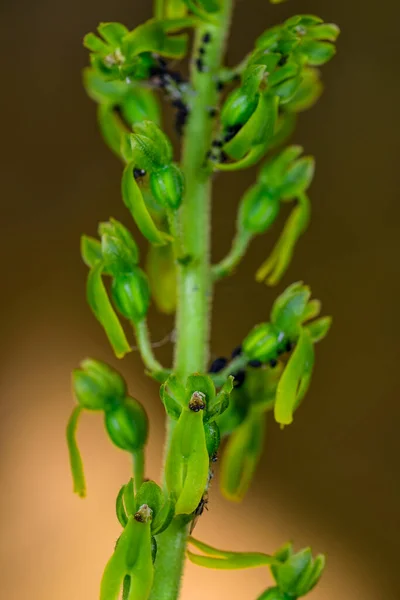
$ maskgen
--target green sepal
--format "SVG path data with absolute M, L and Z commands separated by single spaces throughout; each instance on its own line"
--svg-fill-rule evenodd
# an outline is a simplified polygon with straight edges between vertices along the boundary
M 253 568 L 263 566 L 270 565 L 276 560 L 273 556 L 261 553 L 253 552 L 244 553 L 219 550 L 199 541 L 190 536 L 189 543 L 208 556 L 204 556 L 187 551 L 187 555 L 190 561 L 199 566 L 203 566 L 208 568 L 232 570 L 247 568 Z
M 173 150 L 172 145 L 168 137 L 156 123 L 150 120 L 145 120 L 135 125 L 135 134 L 141 136 L 142 138 L 146 138 L 146 144 L 148 144 L 148 138 L 155 146 L 149 146 L 149 149 L 143 150 L 145 155 L 150 153 L 151 148 L 153 148 L 154 155 L 152 159 L 158 166 L 162 166 L 171 162 L 173 157 Z
M 121 314 L 132 322 L 136 324 L 144 319 L 148 311 L 150 303 L 150 290 L 147 277 L 143 270 L 138 267 L 132 266 L 130 272 L 120 273 L 113 279 L 111 291 L 113 300 L 116 307 Z
M 252 408 L 244 421 L 230 436 L 222 456 L 220 482 L 222 494 L 229 500 L 236 502 L 242 501 L 251 483 L 262 452 L 264 442 L 266 417 L 262 411 Z
M 175 312 L 177 303 L 177 294 L 176 290 L 177 272 L 173 248 L 172 244 L 168 244 L 163 246 L 158 246 L 150 245 L 147 256 L 146 265 L 146 271 L 148 275 L 152 296 L 157 307 L 160 311 L 166 314 L 172 314 Z
M 327 334 L 328 333 L 332 323 L 332 317 L 328 316 L 327 317 L 323 317 L 316 320 L 311 323 L 305 325 L 305 328 L 308 332 L 312 341 L 314 344 L 324 339 Z
M 86 359 L 80 363 L 81 369 L 74 369 L 72 375 L 72 382 L 74 394 L 79 405 L 86 410 L 104 410 L 110 406 L 116 401 L 123 399 L 126 394 L 126 383 L 119 373 L 103 362 L 91 359 Z
M 128 30 L 123 24 L 116 22 L 101 22 L 97 28 L 99 33 L 109 45 L 115 48 L 121 45 L 123 38 L 128 34 Z
M 139 510 L 142 505 L 147 504 L 151 508 L 152 512 L 152 518 L 154 519 L 160 511 L 163 505 L 164 497 L 163 493 L 160 487 L 153 481 L 145 481 L 140 487 L 135 497 L 135 511 Z
M 293 412 L 304 395 L 309 384 L 314 363 L 314 350 L 310 335 L 306 329 L 302 329 L 299 339 L 278 384 L 274 409 L 274 416 L 276 421 L 282 425 L 288 425 L 292 423 L 293 419 Z
M 187 393 L 185 387 L 179 377 L 175 374 L 171 374 L 165 382 L 166 388 L 172 396 L 175 401 L 182 407 L 187 408 L 188 401 L 187 397 Z
M 81 255 L 84 263 L 90 268 L 94 267 L 97 263 L 102 261 L 101 243 L 95 238 L 85 235 L 81 235 L 81 243 L 80 247 L 81 251 Z
M 77 446 L 76 434 L 79 418 L 83 410 L 80 406 L 76 406 L 73 410 L 67 425 L 66 433 L 69 456 L 70 466 L 73 482 L 73 491 L 82 498 L 86 496 L 86 485 L 82 460 L 78 445 Z
M 305 548 L 297 553 L 293 553 L 291 546 L 286 556 L 282 552 L 281 558 L 272 564 L 270 568 L 274 578 L 280 590 L 288 595 L 296 597 L 302 596 L 308 593 L 317 582 L 320 577 L 325 564 L 325 558 L 320 554 L 314 561 L 310 548 Z M 279 551 L 274 555 L 279 559 Z
M 116 220 L 111 218 L 109 222 L 100 223 L 98 231 L 101 237 L 101 253 L 106 271 L 114 276 L 123 273 L 131 272 L 133 266 L 138 264 L 139 260 L 139 250 L 137 245 L 129 231 L 121 223 Z
M 170 36 L 169 33 L 173 34 L 182 29 L 190 26 L 194 23 L 192 18 L 183 18 L 179 19 L 169 19 L 161 20 L 151 19 L 137 27 L 124 38 L 123 47 L 123 52 L 129 62 L 136 56 L 145 52 L 155 53 L 165 57 L 180 59 L 184 57 L 187 51 L 188 35 L 184 34 Z
M 117 518 L 122 527 L 125 527 L 128 521 L 128 517 L 127 513 L 125 509 L 124 500 L 125 485 L 123 485 L 120 489 L 116 499 L 116 512 Z
M 246 123 L 232 139 L 223 146 L 224 152 L 230 157 L 237 160 L 241 159 L 256 146 L 262 146 L 264 153 L 269 142 L 273 136 L 276 124 L 278 100 L 275 96 L 260 93 L 256 109 Z
M 274 302 L 270 315 L 272 324 L 280 331 L 284 332 L 286 337 L 292 341 L 298 338 L 303 320 L 305 311 L 311 295 L 310 288 L 302 284 L 302 282 L 296 282 L 288 287 Z
M 298 199 L 298 204 L 293 210 L 286 223 L 279 239 L 269 257 L 260 267 L 256 273 L 256 281 L 264 281 L 269 285 L 276 285 L 284 274 L 291 260 L 296 242 L 305 230 L 310 220 L 310 202 L 306 194 L 301 194 Z
M 277 155 L 265 162 L 259 172 L 258 181 L 262 186 L 274 192 L 280 196 L 281 195 L 280 191 L 287 172 L 291 165 L 301 154 L 303 150 L 301 146 L 295 145 L 291 145 L 284 149 Z
M 87 94 L 93 100 L 98 103 L 113 105 L 119 103 L 126 93 L 129 88 L 128 83 L 121 81 L 109 81 L 103 78 L 94 68 L 88 67 L 84 68 L 82 73 L 83 77 L 83 84 Z
M 127 207 L 141 232 L 152 244 L 159 245 L 163 245 L 171 241 L 171 236 L 162 231 L 157 228 L 144 201 L 142 193 L 133 176 L 133 170 L 136 164 L 132 162 L 125 167 L 122 178 L 122 195 L 125 206 Z
M 102 326 L 117 357 L 121 358 L 131 350 L 123 329 L 109 299 L 102 280 L 103 263 L 99 262 L 90 270 L 87 281 L 87 300 L 95 316 Z
M 143 448 L 147 440 L 148 434 L 148 419 L 145 411 L 141 404 L 133 398 L 127 397 L 123 403 L 119 403 L 105 411 L 104 418 L 105 427 L 110 438 L 114 445 L 123 450 L 134 453 Z
M 173 397 L 168 394 L 166 390 L 167 386 L 167 383 L 163 383 L 160 388 L 160 398 L 164 405 L 167 415 L 176 421 L 178 420 L 182 411 L 182 407 Z
M 282 182 L 281 189 L 281 198 L 284 200 L 289 200 L 293 198 L 298 197 L 306 191 L 310 185 L 314 176 L 315 166 L 315 162 L 313 157 L 307 156 L 296 161 L 291 165 L 289 167 Z
M 152 522 L 151 528 L 153 535 L 158 535 L 167 529 L 173 518 L 175 514 L 175 502 L 173 498 L 169 497 L 164 503 L 159 512 L 155 516 Z
M 186 407 L 193 393 L 199 392 L 205 396 L 206 407 L 213 404 L 215 397 L 215 386 L 210 376 L 197 373 L 189 375 L 186 381 L 186 398 L 187 400 Z
M 312 40 L 306 40 L 301 45 L 301 54 L 306 58 L 309 65 L 314 66 L 320 66 L 324 64 L 330 60 L 335 56 L 336 52 L 335 46 L 331 43 L 322 41 Z
M 317 299 L 313 299 L 308 302 L 305 308 L 302 318 L 302 322 L 305 323 L 305 322 L 315 318 L 320 314 L 322 307 L 322 306 L 321 302 Z
M 206 442 L 207 451 L 210 459 L 211 460 L 215 457 L 218 451 L 220 445 L 221 437 L 220 431 L 218 425 L 215 420 L 211 422 L 204 423 L 205 436 Z
M 230 396 L 232 392 L 233 388 L 234 377 L 230 375 L 224 383 L 217 395 L 215 396 L 208 402 L 206 412 L 204 416 L 204 423 L 210 423 L 220 416 L 227 410 L 229 406 Z
M 197 507 L 202 497 L 207 484 L 209 472 L 209 458 L 206 444 L 202 411 L 196 412 L 184 409 L 173 431 L 170 448 L 167 456 L 165 472 L 167 487 L 170 493 L 177 499 L 175 510 L 176 514 L 191 514 Z

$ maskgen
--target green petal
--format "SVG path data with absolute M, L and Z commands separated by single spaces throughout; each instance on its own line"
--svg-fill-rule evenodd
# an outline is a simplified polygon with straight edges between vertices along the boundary
M 87 283 L 87 300 L 94 314 L 104 329 L 112 347 L 117 357 L 121 358 L 131 350 L 123 329 L 109 299 L 102 280 L 103 263 L 97 263 L 89 273 Z
M 80 415 L 83 411 L 81 407 L 77 406 L 74 409 L 68 422 L 66 433 L 69 454 L 70 466 L 73 479 L 73 491 L 81 497 L 86 497 L 86 486 L 82 460 L 76 439 L 76 432 Z
M 293 422 L 293 413 L 297 404 L 301 399 L 309 383 L 314 362 L 314 351 L 312 342 L 310 336 L 307 331 L 303 329 L 293 352 L 285 369 L 278 385 L 274 410 L 275 420 L 282 425 L 287 425 Z

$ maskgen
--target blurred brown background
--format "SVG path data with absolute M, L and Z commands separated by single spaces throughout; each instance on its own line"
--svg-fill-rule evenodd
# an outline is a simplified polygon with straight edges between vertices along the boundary
M 394 600 L 400 597 L 399 565 L 400 448 L 398 385 L 399 170 L 397 164 L 399 124 L 399 4 L 395 0 L 378 3 L 358 0 L 296 0 L 274 8 L 264 0 L 238 0 L 227 61 L 237 62 L 265 27 L 297 12 L 313 12 L 342 26 L 338 57 L 323 70 L 327 90 L 317 107 L 302 116 L 294 139 L 317 157 L 317 176 L 312 190 L 313 216 L 311 227 L 299 244 L 290 270 L 276 291 L 254 283 L 253 274 L 275 236 L 258 239 L 236 276 L 218 286 L 214 307 L 212 354 L 223 354 L 239 342 L 254 322 L 264 319 L 277 292 L 296 279 L 305 279 L 336 320 L 328 339 L 318 347 L 318 363 L 311 391 L 293 426 L 280 432 L 276 425 L 270 428 L 267 445 L 251 494 L 242 506 L 231 506 L 220 499 L 215 484 L 209 510 L 195 533 L 211 543 L 236 549 L 272 550 L 291 537 L 298 547 L 311 543 L 316 551 L 328 551 L 330 567 L 311 600 Z M 103 334 L 86 305 L 84 294 L 85 269 L 79 258 L 80 232 L 95 233 L 97 222 L 112 215 L 130 224 L 120 199 L 120 166 L 102 143 L 96 127 L 94 106 L 81 89 L 80 72 L 87 59 L 80 39 L 101 20 L 119 20 L 132 27 L 150 15 L 150 2 L 119 0 L 19 1 L 1 0 L 2 117 L 1 172 L 2 216 L 1 243 L 3 292 L 1 296 L 2 351 L 0 412 L 1 486 L 0 596 L 12 600 L 96 600 L 100 574 L 119 530 L 113 509 L 116 492 L 129 475 L 128 459 L 107 443 L 98 417 L 84 418 L 80 434 L 90 495 L 84 503 L 72 495 L 63 430 L 71 408 L 69 373 L 86 354 L 115 363 Z M 231 574 L 187 568 L 183 600 L 217 599 L 252 600 L 269 583 L 264 569 Z M 138 355 L 132 355 L 119 365 L 132 390 L 151 411 L 152 432 L 148 453 L 150 476 L 157 477 L 160 465 L 163 418 L 155 384 L 144 378 Z M 218 178 L 215 185 L 214 222 L 215 258 L 220 257 L 229 247 L 238 197 L 255 176 L 253 171 Z M 172 329 L 172 321 L 151 312 L 152 339 L 160 339 Z M 171 350 L 166 346 L 159 354 L 167 362 Z

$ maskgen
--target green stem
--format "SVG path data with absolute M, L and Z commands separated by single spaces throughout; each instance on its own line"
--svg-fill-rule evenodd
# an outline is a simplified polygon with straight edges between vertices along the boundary
M 245 254 L 249 244 L 252 238 L 252 234 L 246 231 L 239 231 L 236 235 L 233 241 L 231 249 L 224 259 L 212 267 L 212 275 L 214 282 L 232 273 L 239 263 Z
M 209 111 L 218 104 L 218 93 L 216 84 L 229 28 L 232 9 L 232 0 L 223 0 L 221 12 L 216 16 L 216 23 L 200 25 L 196 32 L 192 63 L 191 81 L 194 91 L 193 99 L 190 108 L 190 116 L 186 127 L 183 152 L 182 166 L 185 177 L 185 197 L 179 214 L 185 259 L 178 264 L 178 305 L 176 326 L 177 338 L 175 349 L 174 370 L 184 381 L 189 374 L 197 371 L 204 372 L 207 366 L 212 288 L 210 265 L 210 221 L 211 189 L 210 172 L 204 165 L 206 155 L 211 145 L 214 123 Z M 187 517 L 176 517 L 166 531 L 157 538 L 158 548 L 155 576 L 151 600 L 174 600 L 178 598 L 185 556 L 188 532 Z M 206 71 L 198 72 L 195 62 L 205 33 L 209 34 L 211 40 L 207 43 L 204 63 Z M 174 423 L 169 420 L 166 447 L 167 454 Z
M 153 374 L 158 374 L 164 372 L 165 370 L 154 355 L 151 343 L 146 320 L 144 319 L 134 325 L 134 328 L 137 344 L 145 367 Z

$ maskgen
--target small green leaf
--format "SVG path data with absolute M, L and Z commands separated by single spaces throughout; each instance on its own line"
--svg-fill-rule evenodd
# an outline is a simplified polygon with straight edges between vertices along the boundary
M 152 244 L 159 245 L 163 245 L 167 243 L 171 240 L 171 236 L 159 230 L 155 224 L 144 201 L 142 193 L 133 176 L 134 163 L 129 163 L 124 170 L 122 178 L 122 195 L 124 203 L 130 212 L 138 227 L 141 232 Z
M 102 261 L 101 243 L 96 239 L 90 236 L 82 235 L 81 238 L 81 255 L 84 262 L 90 268 L 94 267 L 97 263 Z
M 82 460 L 76 439 L 76 434 L 79 418 L 83 410 L 80 406 L 76 406 L 73 410 L 67 426 L 66 434 L 69 454 L 70 466 L 73 479 L 73 491 L 81 497 L 86 497 L 86 486 Z
M 102 281 L 102 277 L 103 263 L 98 262 L 89 272 L 87 283 L 87 300 L 94 314 L 104 329 L 112 347 L 117 357 L 121 358 L 127 353 L 132 351 L 121 325 L 108 297 L 107 292 Z

